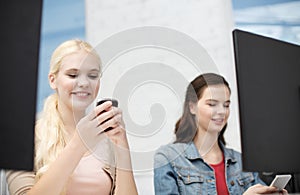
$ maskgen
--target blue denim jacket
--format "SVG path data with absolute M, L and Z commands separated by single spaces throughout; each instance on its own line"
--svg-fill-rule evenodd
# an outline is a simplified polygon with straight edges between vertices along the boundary
M 156 151 L 154 158 L 154 177 L 155 195 L 167 195 L 172 194 L 189 195 L 198 194 L 217 195 L 214 172 L 212 167 L 203 161 L 196 147 L 193 142 L 187 143 L 179 143 L 162 146 Z M 225 158 L 226 183 L 230 194 L 235 195 L 241 195 L 249 187 L 255 184 L 260 183 L 265 185 L 263 181 L 258 177 L 258 173 L 246 172 L 242 172 L 241 155 L 239 152 L 226 148 L 222 146 Z

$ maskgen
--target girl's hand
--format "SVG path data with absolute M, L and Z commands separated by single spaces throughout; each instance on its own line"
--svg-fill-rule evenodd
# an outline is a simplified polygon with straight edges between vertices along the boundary
M 111 127 L 112 129 L 105 132 L 106 136 L 112 141 L 115 156 L 116 164 L 115 164 L 119 170 L 127 170 L 131 171 L 132 169 L 130 153 L 130 149 L 128 143 L 126 133 L 126 131 L 124 127 L 124 123 L 122 115 L 122 112 L 120 108 L 113 107 L 107 112 L 112 112 L 114 116 L 104 123 L 103 124 L 104 128 Z
M 109 101 L 106 102 L 94 108 L 93 111 L 89 113 L 79 121 L 76 127 L 77 131 L 77 135 L 81 138 L 82 143 L 85 145 L 86 149 L 93 149 L 96 145 L 98 143 L 103 139 L 104 139 L 104 133 L 103 135 L 104 130 L 114 124 L 111 120 L 110 118 L 114 119 L 114 113 L 112 110 L 112 103 Z M 109 120 L 106 122 L 104 121 Z
M 288 194 L 286 190 L 280 191 L 280 193 L 276 187 L 266 186 L 260 184 L 256 184 L 256 185 L 249 187 L 245 193 L 242 195 L 251 195 L 268 194 Z
M 107 127 L 113 128 L 112 129 L 105 132 L 105 133 L 111 140 L 115 145 L 121 147 L 128 148 L 128 145 L 126 133 L 125 126 L 122 115 L 122 112 L 120 108 L 112 107 L 108 112 L 107 114 L 111 115 L 109 116 L 114 115 L 110 119 L 103 124 L 103 128 L 107 129 Z

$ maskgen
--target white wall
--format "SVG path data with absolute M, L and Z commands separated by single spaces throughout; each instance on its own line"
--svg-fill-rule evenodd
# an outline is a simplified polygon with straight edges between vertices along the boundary
M 228 128 L 225 136 L 228 146 L 240 151 L 240 139 L 237 109 L 236 85 L 231 32 L 233 28 L 233 22 L 231 0 L 212 0 L 208 1 L 200 0 L 126 0 L 120 1 L 86 0 L 86 32 L 87 40 L 95 46 L 103 59 L 104 67 L 104 74 L 101 82 L 100 97 L 115 96 L 120 100 L 120 106 L 123 110 L 128 133 L 128 137 L 133 154 L 132 157 L 136 180 L 140 194 L 154 194 L 153 189 L 152 173 L 153 155 L 155 151 L 159 146 L 172 141 L 174 125 L 181 113 L 183 98 L 187 83 L 199 74 L 209 71 L 213 71 L 221 74 L 226 77 L 232 87 L 232 110 Z

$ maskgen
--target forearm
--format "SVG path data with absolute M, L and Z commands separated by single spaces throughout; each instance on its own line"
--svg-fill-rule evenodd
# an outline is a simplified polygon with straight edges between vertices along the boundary
M 135 182 L 133 173 L 132 168 L 130 153 L 128 147 L 124 148 L 120 149 L 122 148 L 117 149 L 116 156 L 117 165 L 116 176 L 116 187 L 115 194 L 117 195 L 124 194 L 128 194 L 133 195 L 138 194 Z
M 126 170 L 117 170 L 116 175 L 116 184 L 115 195 L 127 194 L 136 195 L 138 194 L 134 178 L 132 171 Z
M 50 195 L 56 194 L 60 194 L 63 189 L 68 181 L 69 177 L 73 172 L 81 158 L 86 150 L 83 144 L 80 144 L 79 136 L 78 138 L 73 138 L 54 162 L 50 166 L 48 170 L 47 170 L 33 187 L 28 193 L 28 195 L 42 194 L 45 195 L 49 194 Z

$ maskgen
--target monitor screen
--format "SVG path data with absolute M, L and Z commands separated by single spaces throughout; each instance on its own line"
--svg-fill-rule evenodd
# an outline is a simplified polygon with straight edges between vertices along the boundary
M 0 32 L 1 38 L 1 75 L 0 79 L 1 87 L 0 105 L 1 110 L 0 135 L 0 169 L 8 169 L 33 170 L 34 140 L 34 130 L 36 106 L 37 83 L 39 55 L 40 31 L 42 4 L 42 0 L 2 0 L 0 8 L 1 21 L 2 27 Z
M 241 143 L 243 166 L 244 171 L 275 172 L 300 172 L 300 158 L 298 150 L 300 149 L 300 50 L 300 46 L 272 38 L 236 29 L 233 32 L 233 38 L 235 57 L 236 77 L 237 83 L 239 110 L 239 118 L 241 130 Z

